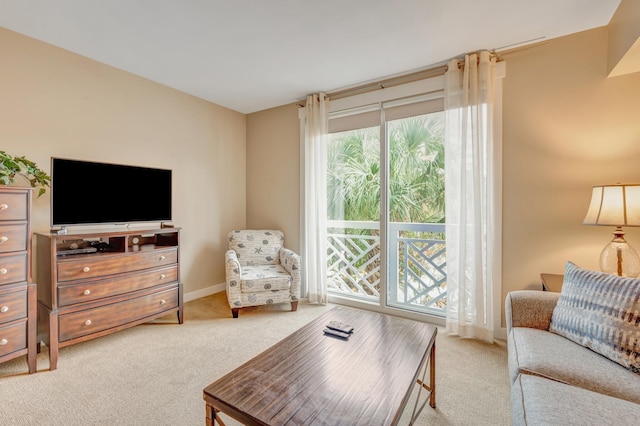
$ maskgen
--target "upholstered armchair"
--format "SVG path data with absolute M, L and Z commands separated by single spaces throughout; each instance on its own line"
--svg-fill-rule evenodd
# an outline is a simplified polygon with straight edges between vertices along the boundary
M 226 268 L 226 291 L 229 304 L 234 318 L 238 317 L 239 309 L 244 307 L 286 302 L 291 303 L 291 311 L 296 311 L 300 294 L 300 256 L 292 251 L 284 247 L 284 233 L 278 230 L 233 230 L 228 235 L 228 249 L 225 254 Z

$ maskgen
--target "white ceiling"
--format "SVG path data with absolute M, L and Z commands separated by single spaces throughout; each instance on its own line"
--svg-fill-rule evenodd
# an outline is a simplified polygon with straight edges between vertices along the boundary
M 466 52 L 530 43 L 607 25 L 621 0 L 0 0 L 0 26 L 43 41 L 243 113 L 249 113 L 301 100 L 309 93 L 321 91 L 330 92 L 367 82 L 432 67 Z

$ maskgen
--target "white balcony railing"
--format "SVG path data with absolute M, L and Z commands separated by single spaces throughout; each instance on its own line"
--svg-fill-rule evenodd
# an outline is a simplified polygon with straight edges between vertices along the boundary
M 391 222 L 389 226 L 389 254 L 387 288 L 387 305 L 440 316 L 445 316 L 446 306 L 446 254 L 444 236 L 445 224 L 424 224 Z M 328 221 L 328 249 L 327 260 L 328 264 L 329 292 L 370 301 L 379 301 L 381 288 L 379 222 Z

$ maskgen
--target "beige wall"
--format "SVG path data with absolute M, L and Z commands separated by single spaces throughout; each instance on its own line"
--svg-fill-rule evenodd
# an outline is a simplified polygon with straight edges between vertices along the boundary
M 566 261 L 571 260 L 584 267 L 598 270 L 598 255 L 611 236 L 612 229 L 581 225 L 590 197 L 591 186 L 604 183 L 640 181 L 640 73 L 607 79 L 607 31 L 605 27 L 561 38 L 505 55 L 507 75 L 504 81 L 503 143 L 503 271 L 502 300 L 511 289 L 540 288 L 539 273 L 562 273 Z M 271 203 L 272 189 L 297 195 L 300 182 L 294 179 L 299 166 L 297 105 L 250 114 L 248 125 L 248 222 L 267 226 L 283 217 L 298 224 L 298 196 L 281 197 Z M 264 178 L 253 169 L 262 159 L 278 157 L 286 170 L 287 179 L 281 176 L 285 171 L 271 169 Z M 640 250 L 640 232 L 636 229 L 627 229 L 628 240 Z
M 258 229 L 280 229 L 285 232 L 286 246 L 299 253 L 300 249 L 300 136 L 297 104 L 292 104 L 247 115 L 247 227 Z
M 599 252 L 611 238 L 613 229 L 581 225 L 589 203 L 591 186 L 599 184 L 621 182 L 640 182 L 640 73 L 607 78 L 607 28 L 603 27 L 554 40 L 536 47 L 505 56 L 507 64 L 507 76 L 504 82 L 503 136 L 504 140 L 503 277 L 503 298 L 509 290 L 538 286 L 540 272 L 562 273 L 566 261 L 570 260 L 585 268 L 598 269 Z M 627 228 L 628 241 L 640 249 L 640 233 L 637 228 Z
M 25 155 L 50 172 L 50 156 L 173 169 L 173 224 L 182 227 L 181 272 L 186 294 L 224 281 L 224 254 L 227 230 L 245 226 L 246 202 L 245 180 L 246 124 L 244 115 L 10 31 L 0 28 L 0 94 L 0 131 L 1 149 L 13 155 Z M 34 202 L 34 232 L 49 232 L 49 195 L 45 195 Z M 100 206 L 83 206 L 80 198 L 77 208 L 96 208 Z M 90 177 L 79 177 L 86 180 L 90 189 Z
M 640 9 L 638 0 L 622 0 L 608 25 L 608 75 L 615 76 L 640 71 Z

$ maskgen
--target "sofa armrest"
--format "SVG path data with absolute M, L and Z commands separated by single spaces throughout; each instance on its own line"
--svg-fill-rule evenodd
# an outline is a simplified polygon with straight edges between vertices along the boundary
M 296 301 L 300 299 L 301 275 L 300 264 L 301 260 L 300 256 L 291 250 L 283 247 L 280 250 L 279 254 L 280 258 L 280 262 L 284 269 L 291 275 L 292 279 L 290 291 L 292 296 L 292 300 Z
M 509 333 L 512 327 L 526 327 L 547 330 L 551 321 L 553 311 L 560 296 L 560 293 L 532 290 L 519 290 L 508 292 L 505 302 L 505 311 L 507 331 Z
M 242 306 L 241 297 L 241 290 L 240 286 L 241 280 L 241 266 L 238 260 L 237 253 L 233 250 L 227 250 L 225 254 L 226 287 L 226 291 L 229 304 L 232 308 L 238 308 Z

